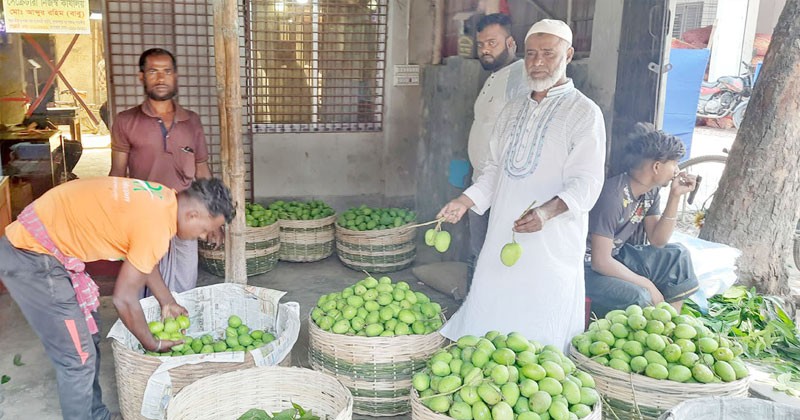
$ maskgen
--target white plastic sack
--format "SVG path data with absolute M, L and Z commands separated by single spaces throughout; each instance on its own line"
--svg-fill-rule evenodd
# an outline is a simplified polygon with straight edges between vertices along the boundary
M 707 241 L 678 232 L 674 232 L 669 242 L 682 244 L 690 253 L 692 262 L 699 285 L 698 291 L 690 297 L 697 303 L 704 313 L 707 308 L 707 298 L 725 291 L 737 281 L 736 270 L 736 261 L 741 254 L 741 251 L 733 247 L 723 244 Z
M 761 399 L 736 397 L 707 397 L 687 400 L 659 416 L 659 420 L 754 420 L 759 419 L 782 420 L 794 420 L 800 418 L 800 408 Z
M 288 356 L 298 337 L 300 328 L 299 304 L 292 302 L 282 304 L 278 302 L 286 292 L 252 286 L 224 283 L 194 289 L 179 294 L 173 293 L 177 303 L 188 309 L 191 325 L 186 334 L 195 338 L 209 333 L 216 340 L 224 337 L 228 317 L 234 314 L 239 316 L 244 324 L 251 328 L 274 332 L 276 340 L 250 352 L 257 366 L 274 366 Z M 169 370 L 182 365 L 212 362 L 218 363 L 245 362 L 245 353 L 240 351 L 172 357 L 161 357 L 162 363 L 148 380 L 141 411 L 142 416 L 152 419 L 163 418 L 166 406 L 172 395 Z M 116 321 L 108 335 L 130 349 L 143 352 L 141 345 L 120 319 Z M 160 305 L 154 296 L 140 300 L 147 322 L 160 319 Z

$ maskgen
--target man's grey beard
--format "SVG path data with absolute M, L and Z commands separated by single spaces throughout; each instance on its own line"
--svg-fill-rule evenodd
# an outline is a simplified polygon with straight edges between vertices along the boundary
M 566 70 L 567 64 L 566 55 L 564 55 L 555 72 L 550 76 L 544 79 L 533 79 L 528 72 L 527 79 L 528 87 L 535 92 L 542 92 L 547 91 L 556 85 L 566 74 Z

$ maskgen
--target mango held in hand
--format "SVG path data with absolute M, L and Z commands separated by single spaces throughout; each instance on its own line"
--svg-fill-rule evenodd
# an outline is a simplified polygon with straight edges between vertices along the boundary
M 504 245 L 501 251 L 501 260 L 503 264 L 509 267 L 513 266 L 517 262 L 521 256 L 522 252 L 522 247 L 517 242 L 513 241 Z
M 434 245 L 435 249 L 441 253 L 446 252 L 449 248 L 451 241 L 451 236 L 449 232 L 441 230 L 437 233 L 434 239 Z
M 435 238 L 438 232 L 433 228 L 429 228 L 425 233 L 425 244 L 428 246 L 434 246 L 435 242 Z

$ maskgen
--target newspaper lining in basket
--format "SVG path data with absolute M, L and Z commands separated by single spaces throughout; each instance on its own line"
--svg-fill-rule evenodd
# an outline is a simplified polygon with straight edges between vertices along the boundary
M 249 352 L 256 366 L 266 366 L 275 365 L 288 356 L 299 335 L 300 324 L 299 315 L 299 306 L 296 302 L 278 303 L 285 292 L 252 286 L 245 286 L 229 283 L 224 283 L 195 289 L 178 294 L 173 293 L 177 302 L 188 310 L 191 324 L 187 335 L 195 337 L 210 333 L 215 339 L 223 337 L 228 317 L 233 314 L 238 315 L 244 324 L 253 329 L 275 331 L 276 340 Z M 190 355 L 175 357 L 159 357 L 163 362 L 149 378 L 142 402 L 141 415 L 147 418 L 155 419 L 163 417 L 165 407 L 172 395 L 172 382 L 169 371 L 180 366 L 209 362 L 216 363 L 244 363 L 246 353 L 241 351 Z M 135 351 L 142 351 L 140 343 L 118 319 L 107 335 L 126 348 Z M 154 296 L 140 300 L 147 321 L 160 319 L 160 306 Z

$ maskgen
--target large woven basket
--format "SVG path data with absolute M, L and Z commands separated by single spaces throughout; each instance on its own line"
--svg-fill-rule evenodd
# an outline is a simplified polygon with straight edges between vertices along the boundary
M 298 404 L 307 411 L 311 410 L 313 414 L 327 420 L 352 420 L 353 398 L 347 388 L 334 378 L 308 369 L 276 367 L 261 367 L 206 377 L 184 388 L 170 403 L 167 410 L 167 420 L 193 420 L 197 419 L 234 420 L 252 408 L 259 408 L 271 413 L 293 407 L 292 403 Z
M 437 332 L 424 335 L 411 335 L 391 337 L 369 337 L 334 334 L 321 329 L 309 317 L 309 360 L 313 369 L 334 376 L 350 389 L 354 398 L 354 413 L 372 416 L 397 416 L 410 411 L 410 401 L 411 379 L 414 374 L 424 369 L 430 356 L 444 344 L 445 338 Z
M 696 383 L 681 383 L 673 381 L 653 379 L 643 375 L 623 372 L 603 365 L 588 358 L 571 346 L 569 356 L 579 368 L 591 374 L 596 383 L 596 388 L 603 399 L 603 410 L 605 418 L 622 420 L 633 419 L 657 420 L 662 413 L 686 400 L 711 396 L 747 397 L 749 388 L 749 377 L 730 382 L 704 384 Z
M 371 231 L 358 231 L 347 229 L 336 225 L 336 246 L 338 257 L 346 267 L 359 271 L 364 270 L 377 273 L 398 271 L 408 267 L 412 264 L 416 255 L 416 246 L 415 242 L 416 228 L 409 224 L 397 228 Z
M 280 240 L 280 231 L 279 222 L 263 227 L 246 227 L 245 232 L 245 250 L 247 275 L 251 276 L 265 273 L 273 269 L 278 262 L 281 245 Z M 223 245 L 216 249 L 200 240 L 198 247 L 200 265 L 207 271 L 215 275 L 225 277 L 225 251 Z
M 434 412 L 424 405 L 420 399 L 418 392 L 412 388 L 411 393 L 412 420 L 453 420 L 453 418 L 446 415 Z M 592 412 L 581 420 L 602 420 L 602 402 L 598 400 L 598 403 L 594 405 Z
M 280 252 L 280 260 L 295 262 L 309 262 L 321 260 L 333 254 L 335 238 L 334 231 L 335 214 L 321 219 L 309 220 L 291 220 L 283 219 L 279 220 L 281 245 Z
M 127 348 L 116 340 L 112 340 L 112 347 L 115 363 L 115 368 L 121 413 L 126 420 L 139 419 L 146 419 L 140 413 L 147 383 L 150 377 L 161 364 L 161 360 L 157 357 L 142 354 Z M 235 371 L 256 367 L 254 360 L 250 353 L 245 351 L 245 360 L 240 363 L 209 363 L 187 364 L 170 370 L 173 394 L 177 393 L 186 386 L 202 378 L 215 374 Z M 284 360 L 278 363 L 282 366 L 291 366 L 291 353 Z

